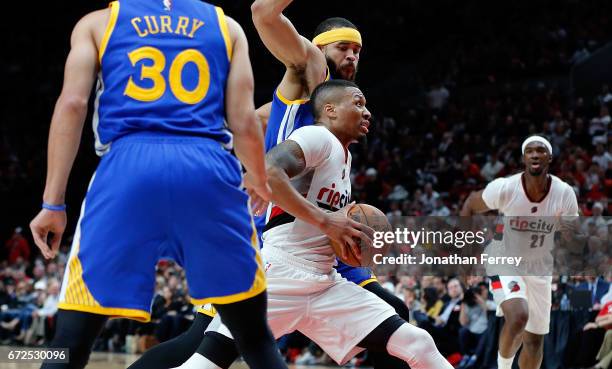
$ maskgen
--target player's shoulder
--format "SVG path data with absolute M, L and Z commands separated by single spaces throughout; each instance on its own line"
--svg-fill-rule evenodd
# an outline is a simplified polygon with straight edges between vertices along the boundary
M 296 135 L 306 136 L 311 137 L 314 139 L 319 139 L 324 140 L 328 139 L 333 138 L 333 134 L 329 130 L 323 126 L 317 125 L 307 125 L 309 126 L 304 126 L 297 129 L 292 133 L 290 137 Z
M 575 193 L 573 189 L 569 184 L 558 177 L 554 175 L 550 175 L 551 179 L 551 188 L 555 189 L 556 190 L 560 192 L 558 193 L 569 193 L 573 194 Z
M 87 35 L 91 36 L 95 40 L 97 44 L 99 44 L 104 34 L 111 15 L 111 7 L 106 8 L 93 11 L 83 16 L 76 24 L 73 29 L 72 38 Z M 114 4 L 118 4 L 118 2 L 114 2 Z M 119 5 L 111 5 L 115 7 Z
M 308 147 L 321 149 L 326 148 L 322 151 L 330 152 L 334 146 L 334 141 L 339 142 L 329 130 L 323 126 L 317 125 L 311 125 L 307 126 L 301 127 L 292 132 L 288 139 L 296 142 L 301 146 L 308 146 Z

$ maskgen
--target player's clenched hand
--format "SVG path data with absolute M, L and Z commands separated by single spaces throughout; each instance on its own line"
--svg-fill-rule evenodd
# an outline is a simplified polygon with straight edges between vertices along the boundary
M 53 211 L 45 209 L 42 209 L 36 217 L 30 222 L 30 228 L 35 242 L 45 258 L 50 259 L 54 258 L 59 248 L 62 236 L 65 230 L 67 222 L 66 211 Z M 50 241 L 50 246 L 48 238 L 50 232 L 54 234 Z
M 327 218 L 323 225 L 321 230 L 331 239 L 346 247 L 349 247 L 354 255 L 361 261 L 361 246 L 368 247 L 372 247 L 372 238 L 375 231 L 368 226 L 355 221 L 347 216 L 352 204 L 339 211 L 327 214 Z M 347 250 L 343 248 L 341 258 L 347 258 Z M 357 243 L 356 239 L 361 241 L 361 243 Z
M 262 215 L 265 210 L 268 206 L 271 196 L 271 189 L 268 184 L 266 179 L 261 180 L 256 178 L 248 173 L 244 176 L 244 183 L 246 190 L 249 195 L 251 199 L 251 206 L 255 215 L 259 216 Z

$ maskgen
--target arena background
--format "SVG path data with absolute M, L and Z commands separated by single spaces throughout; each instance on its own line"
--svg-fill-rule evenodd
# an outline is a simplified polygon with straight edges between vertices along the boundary
M 357 82 L 366 94 L 374 123 L 366 144 L 353 149 L 354 198 L 398 215 L 456 214 L 466 194 L 488 182 L 480 171 L 495 152 L 505 167 L 493 176 L 504 175 L 520 170 L 518 145 L 530 133 L 544 133 L 553 143 L 555 157 L 551 171 L 575 187 L 583 214 L 612 214 L 610 195 L 612 184 L 612 167 L 594 167 L 591 162 L 610 162 L 610 116 L 605 110 L 612 101 L 607 85 L 612 85 L 612 2 L 602 0 L 584 1 L 575 0 L 498 2 L 436 0 L 428 1 L 357 1 L 294 1 L 286 13 L 299 31 L 309 39 L 319 21 L 331 16 L 344 16 L 359 26 L 364 42 Z M 38 253 L 26 226 L 39 209 L 45 179 L 47 134 L 55 100 L 59 94 L 72 26 L 87 12 L 107 6 L 105 1 L 19 3 L 17 13 L 4 15 L 10 19 L 0 24 L 5 52 L 0 62 L 2 104 L 0 110 L 0 240 L 10 243 L 18 226 L 31 250 L 27 262 L 19 265 L 31 278 Z M 256 83 L 256 105 L 268 102 L 285 69 L 264 47 L 255 33 L 250 16 L 250 1 L 212 1 L 241 23 L 247 34 Z M 69 182 L 67 198 L 69 222 L 64 243 L 69 241 L 85 191 L 98 159 L 94 154 L 90 118 L 85 123 L 82 143 Z M 1 247 L 3 280 L 11 280 L 8 247 Z M 421 194 L 430 190 L 440 196 L 440 201 L 420 201 Z M 604 257 L 610 257 L 610 245 L 601 249 Z M 600 143 L 604 153 L 597 152 Z

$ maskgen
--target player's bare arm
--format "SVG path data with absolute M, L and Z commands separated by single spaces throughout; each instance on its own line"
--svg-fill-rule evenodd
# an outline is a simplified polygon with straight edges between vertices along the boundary
M 233 133 L 235 150 L 236 154 L 250 175 L 249 181 L 245 182 L 246 186 L 253 189 L 262 199 L 268 200 L 270 195 L 266 180 L 264 157 L 264 147 L 262 130 L 257 118 L 253 99 L 254 83 L 252 70 L 248 52 L 248 45 L 246 37 L 240 25 L 229 17 L 226 17 L 231 39 L 233 43 L 230 70 L 227 81 L 226 96 L 226 115 L 229 126 Z
M 43 200 L 47 204 L 57 205 L 64 204 L 68 178 L 77 153 L 86 116 L 89 97 L 98 69 L 98 47 L 96 42 L 97 30 L 104 27 L 108 15 L 107 11 L 97 11 L 86 16 L 78 22 L 73 31 L 71 38 L 71 49 L 66 61 L 62 91 L 56 103 L 51 122 L 48 145 L 48 161 L 47 176 Z M 66 226 L 66 211 L 42 209 L 40 213 L 33 219 L 30 225 L 34 240 L 45 258 L 53 258 L 58 250 L 63 232 Z M 48 245 L 49 232 L 53 233 L 53 237 Z
M 488 208 L 482 197 L 483 190 L 475 191 L 470 193 L 463 206 L 460 212 L 460 216 L 470 216 L 474 214 L 487 212 L 494 209 Z
M 281 14 L 292 1 L 288 0 L 256 0 L 251 6 L 253 21 L 260 37 L 267 49 L 281 62 L 286 66 L 287 70 L 278 88 L 280 93 L 287 99 L 292 100 L 307 98 L 314 87 L 324 81 L 326 73 L 326 61 L 323 54 L 311 41 L 300 35 L 288 18 Z
M 256 111 L 256 113 L 258 117 L 265 137 L 265 133 L 267 128 L 268 121 L 270 116 L 271 108 L 271 102 L 269 102 L 259 107 Z
M 365 241 L 367 245 L 371 245 L 372 241 L 368 235 L 373 231 L 368 227 L 352 220 L 346 216 L 346 212 L 327 213 L 304 198 L 290 183 L 290 179 L 302 173 L 306 168 L 306 163 L 303 151 L 297 143 L 289 139 L 273 148 L 266 156 L 266 162 L 270 186 L 272 190 L 272 201 L 288 213 L 299 219 L 317 227 L 330 238 L 343 244 L 347 244 L 354 249 L 359 249 L 353 237 L 360 238 Z

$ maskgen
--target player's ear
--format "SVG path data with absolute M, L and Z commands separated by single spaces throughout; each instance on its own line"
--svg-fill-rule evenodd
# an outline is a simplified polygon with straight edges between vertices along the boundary
M 325 114 L 330 118 L 336 118 L 337 116 L 336 109 L 334 105 L 330 103 L 326 103 L 328 104 L 325 104 L 324 109 Z

